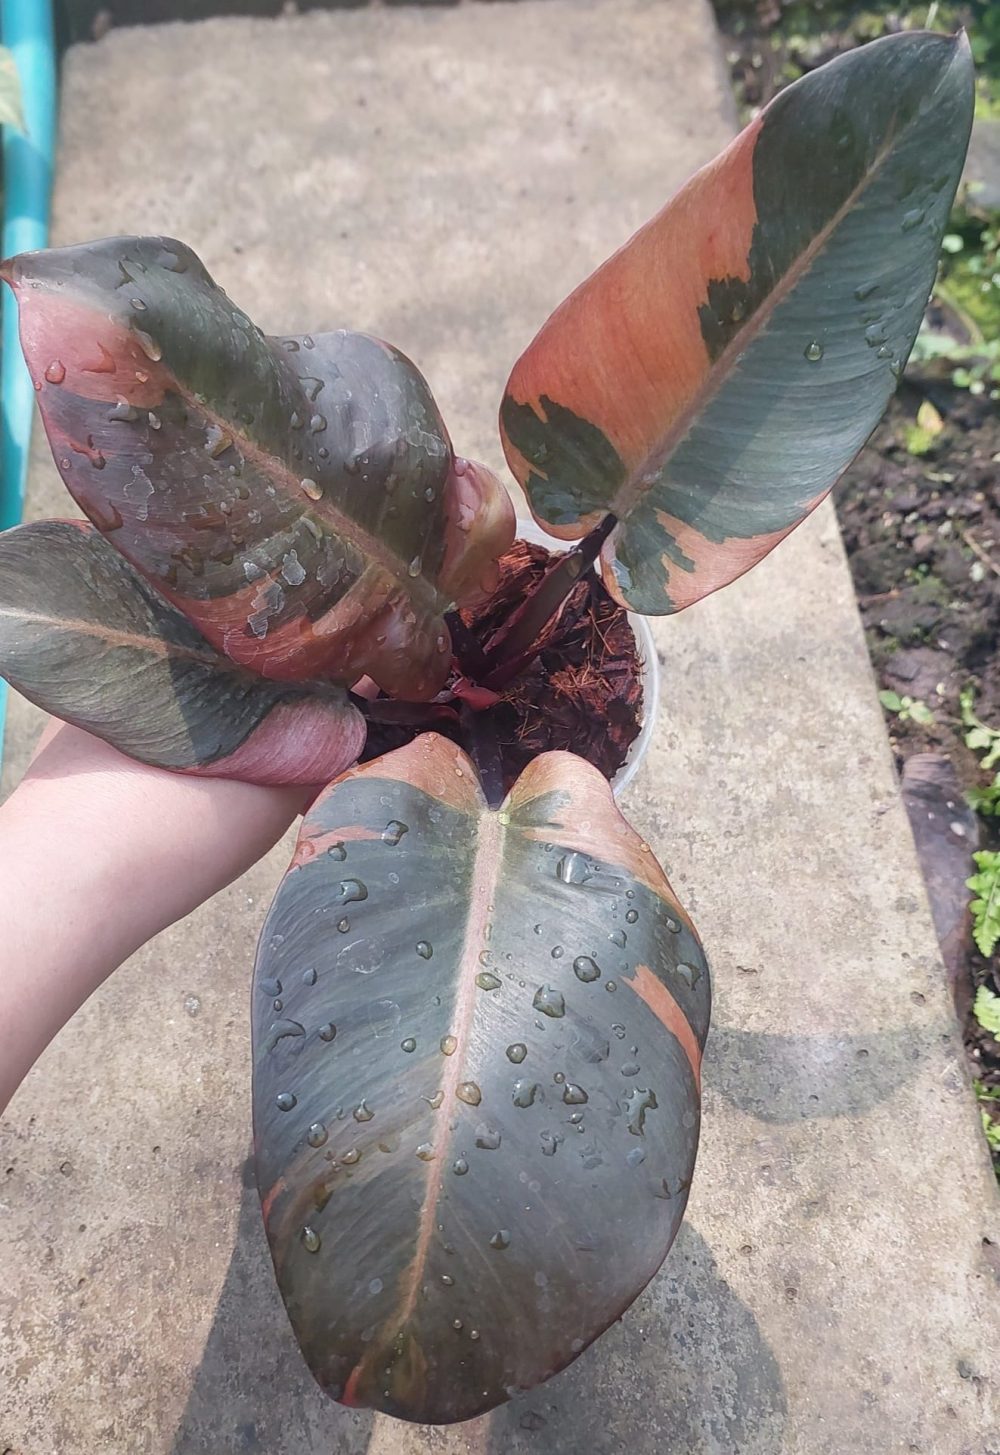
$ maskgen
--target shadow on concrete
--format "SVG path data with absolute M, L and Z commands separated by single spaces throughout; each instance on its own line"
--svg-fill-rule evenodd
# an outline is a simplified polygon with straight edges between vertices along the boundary
M 494 1413 L 486 1448 L 490 1455 L 577 1455 L 584 1450 L 589 1455 L 713 1455 L 736 1450 L 742 1455 L 773 1455 L 781 1446 L 787 1403 L 778 1365 L 752 1313 L 720 1275 L 709 1247 L 693 1228 L 683 1223 L 667 1262 L 647 1290 L 618 1323 L 561 1375 L 530 1395 L 520 1396 Z
M 101 39 L 112 27 L 178 21 L 195 21 L 218 16 L 248 16 L 264 18 L 280 16 L 288 7 L 288 0 L 56 0 L 55 14 L 60 45 Z M 315 10 L 356 10 L 368 6 L 373 0 L 295 0 L 295 9 L 300 12 Z M 389 5 L 455 5 L 460 0 L 388 0 Z
M 804 1119 L 861 1116 L 896 1093 L 917 1070 L 939 1038 L 939 1033 L 913 1026 L 867 1034 L 793 1035 L 744 1031 L 713 1025 L 707 1042 L 704 1067 L 704 1088 L 720 1095 L 737 1108 L 767 1123 L 791 1123 Z
M 577 1455 L 584 1449 L 591 1455 L 699 1455 L 739 1449 L 742 1455 L 768 1455 L 780 1447 L 786 1404 L 779 1368 L 752 1314 L 718 1273 L 713 1255 L 697 1232 L 683 1224 L 665 1267 L 626 1315 L 565 1372 L 531 1395 L 520 1396 L 475 1427 L 475 1448 L 493 1455 Z M 374 1416 L 345 1409 L 319 1393 L 296 1347 L 276 1287 L 262 1229 L 256 1191 L 244 1187 L 236 1242 L 211 1329 L 170 1453 L 178 1455 L 363 1455 L 371 1440 Z M 429 1429 L 418 1437 L 432 1450 L 438 1437 Z
M 259 1203 L 248 1158 L 235 1243 L 211 1328 L 171 1450 L 171 1455 L 327 1455 L 361 1455 L 368 1447 L 374 1417 L 368 1412 L 349 1410 L 332 1402 L 319 1390 L 299 1353 L 279 1295 L 264 1234 Z

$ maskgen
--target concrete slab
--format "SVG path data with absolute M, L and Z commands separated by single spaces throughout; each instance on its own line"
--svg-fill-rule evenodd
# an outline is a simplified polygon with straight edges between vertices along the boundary
M 18 1455 L 183 1455 L 456 1452 L 636 1455 L 988 1454 L 1000 1425 L 990 1349 L 1000 1344 L 1000 1218 L 926 904 L 895 782 L 833 515 L 827 509 L 746 580 L 656 630 L 666 672 L 662 724 L 629 808 L 699 923 L 715 968 L 718 1007 L 706 1065 L 705 1139 L 687 1222 L 665 1269 L 621 1323 L 555 1382 L 480 1422 L 433 1432 L 345 1411 L 323 1399 L 302 1369 L 278 1299 L 244 1166 L 249 1138 L 248 983 L 255 934 L 286 857 L 280 848 L 233 888 L 135 957 L 60 1037 L 14 1102 L 0 1132 L 0 1445 Z M 507 368 L 552 305 L 726 139 L 734 120 L 703 0 L 525 0 L 520 4 L 349 11 L 269 22 L 225 21 L 114 34 L 67 57 L 56 241 L 124 231 L 171 231 L 191 241 L 226 288 L 267 328 L 367 327 L 394 340 L 426 369 L 461 449 L 501 466 L 493 415 Z M 31 498 L 36 514 L 67 509 L 54 472 L 39 448 Z M 11 718 L 8 770 L 18 772 L 36 724 L 22 703 Z

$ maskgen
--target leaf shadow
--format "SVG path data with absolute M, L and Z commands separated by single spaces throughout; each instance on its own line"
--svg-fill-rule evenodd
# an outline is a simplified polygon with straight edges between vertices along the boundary
M 586 1449 L 589 1455 L 653 1455 L 715 1455 L 738 1450 L 741 1455 L 770 1455 L 781 1447 L 787 1407 L 781 1372 L 753 1314 L 720 1274 L 708 1243 L 685 1222 L 661 1271 L 625 1315 L 560 1376 L 530 1394 L 520 1395 L 492 1415 L 486 1448 L 491 1455 L 571 1455 Z
M 585 1448 L 592 1455 L 617 1455 L 626 1448 L 639 1455 L 712 1455 L 739 1448 L 741 1455 L 764 1455 L 780 1447 L 787 1406 L 779 1367 L 752 1314 L 720 1275 L 709 1246 L 693 1228 L 683 1224 L 665 1266 L 628 1312 L 568 1369 L 546 1385 L 459 1429 L 477 1433 L 472 1443 L 486 1455 L 573 1455 Z M 276 1455 L 363 1455 L 372 1447 L 375 1415 L 338 1406 L 318 1389 L 298 1351 L 277 1292 L 248 1161 L 234 1248 L 213 1321 L 169 1455 Z M 444 1432 L 413 1426 L 399 1448 L 439 1448 Z
M 705 1094 L 718 1094 L 742 1111 L 770 1124 L 787 1124 L 806 1119 L 861 1116 L 888 1099 L 913 1076 L 934 1045 L 939 1043 L 940 1033 L 912 1026 L 861 1034 L 783 1034 L 740 1030 L 712 1025 L 704 1060 Z
M 235 1244 L 209 1332 L 170 1451 L 170 1455 L 273 1455 L 292 1450 L 297 1455 L 363 1455 L 369 1444 L 374 1418 L 371 1412 L 350 1410 L 331 1401 L 316 1384 L 298 1350 L 277 1289 L 263 1229 L 258 1195 L 253 1181 L 252 1162 L 247 1159 Z

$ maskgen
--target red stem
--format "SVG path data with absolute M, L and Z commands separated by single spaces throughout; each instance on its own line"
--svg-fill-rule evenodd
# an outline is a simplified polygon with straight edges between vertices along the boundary
M 610 514 L 573 549 L 554 559 L 541 578 L 510 618 L 502 637 L 485 655 L 485 674 L 478 679 L 482 684 L 495 690 L 510 680 L 528 665 L 538 653 L 540 637 L 583 575 L 590 569 L 618 520 Z

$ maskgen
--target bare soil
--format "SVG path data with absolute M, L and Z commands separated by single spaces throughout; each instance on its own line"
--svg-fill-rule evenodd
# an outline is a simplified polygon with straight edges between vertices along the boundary
M 613 601 L 593 571 L 577 582 L 558 615 L 547 627 L 537 658 L 477 712 L 479 739 L 494 737 L 500 753 L 504 790 L 508 790 L 533 757 L 548 750 L 569 750 L 588 760 L 610 780 L 621 767 L 641 727 L 643 692 L 635 638 L 625 610 Z M 502 562 L 498 589 L 485 607 L 462 613 L 462 618 L 482 647 L 491 646 L 531 587 L 540 579 L 552 557 L 547 548 L 518 540 Z M 371 723 L 363 762 L 410 741 L 420 729 L 385 723 Z M 449 715 L 434 720 L 431 727 L 469 748 L 456 705 Z M 444 697 L 466 691 L 458 672 L 454 672 Z M 473 688 L 465 701 L 483 702 Z
M 1000 414 L 995 403 L 942 383 L 904 384 L 866 448 L 836 489 L 836 504 L 870 652 L 880 688 L 926 703 L 935 720 L 926 724 L 889 712 L 886 721 L 899 771 L 913 754 L 936 750 L 952 759 L 961 788 L 986 787 L 990 780 L 964 742 L 958 695 L 965 686 L 974 688 L 976 712 L 987 724 L 1000 726 Z M 964 1029 L 974 1073 L 988 1089 L 1000 1090 L 1000 1045 L 968 1014 Z M 920 404 L 929 397 L 945 424 L 927 455 L 914 456 L 905 447 Z M 967 971 L 972 988 L 984 983 L 1000 994 L 997 956 L 986 962 L 969 941 Z M 1000 822 L 979 819 L 981 847 L 1000 848 Z

